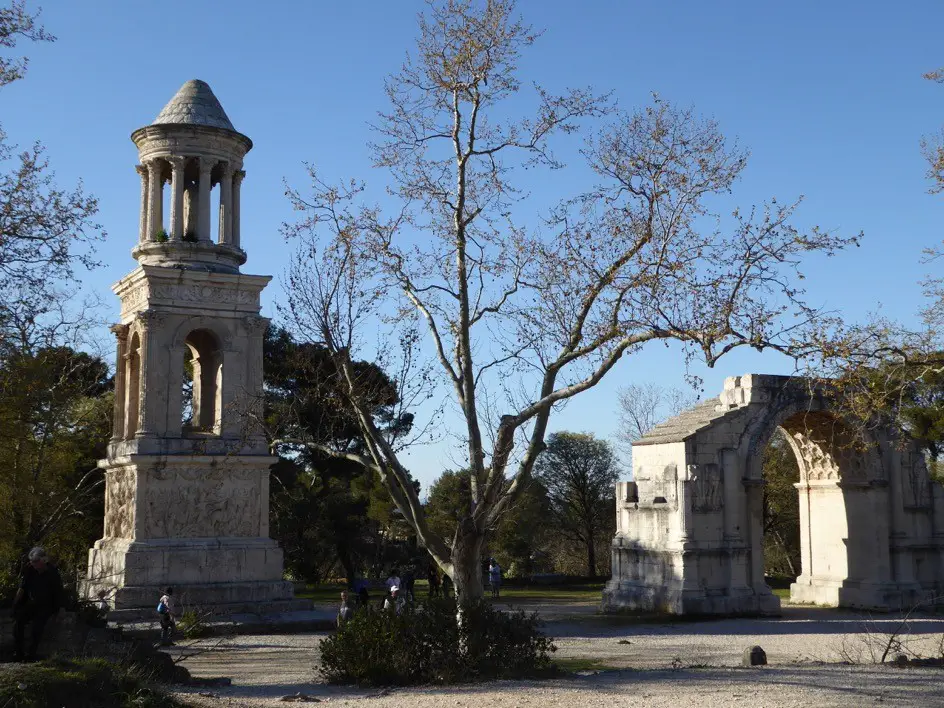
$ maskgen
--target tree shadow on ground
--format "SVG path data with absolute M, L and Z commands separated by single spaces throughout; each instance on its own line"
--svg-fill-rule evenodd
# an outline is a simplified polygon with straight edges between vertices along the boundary
M 748 635 L 857 634 L 867 630 L 874 633 L 889 634 L 901 630 L 902 614 L 872 614 L 832 608 L 785 607 L 781 617 L 688 618 L 668 616 L 596 615 L 548 620 L 545 624 L 545 633 L 558 638 L 585 637 L 669 635 L 673 634 L 704 635 Z M 907 621 L 910 634 L 944 634 L 944 616 L 938 615 L 912 613 Z

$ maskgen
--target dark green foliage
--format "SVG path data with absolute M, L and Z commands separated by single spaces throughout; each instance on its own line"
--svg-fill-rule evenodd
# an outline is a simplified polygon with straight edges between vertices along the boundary
M 119 666 L 101 659 L 80 659 L 70 660 L 59 659 L 21 666 L 9 671 L 0 672 L 0 706 L 7 708 L 48 708 L 54 706 L 73 708 L 177 708 L 183 704 L 145 685 L 146 672 L 140 668 Z
M 55 560 L 68 587 L 82 573 L 90 544 L 102 533 L 104 475 L 97 468 L 97 460 L 104 456 L 112 419 L 112 381 L 106 364 L 96 357 L 65 347 L 49 347 L 5 352 L 0 358 L 0 572 L 8 577 L 0 580 L 0 605 L 10 599 L 9 588 L 15 582 L 30 547 L 41 543 Z
M 795 579 L 800 571 L 799 496 L 794 484 L 799 481 L 799 471 L 794 454 L 783 434 L 779 433 L 772 438 L 765 451 L 763 462 L 764 477 L 763 508 L 765 573 L 770 576 Z
M 322 446 L 339 452 L 364 453 L 364 446 L 356 420 L 345 405 L 341 377 L 325 348 L 317 344 L 296 342 L 287 330 L 271 327 L 265 337 L 266 430 L 282 458 L 273 468 L 270 498 L 272 533 L 284 549 L 286 568 L 295 579 L 316 583 L 339 573 L 350 580 L 365 573 L 367 566 L 383 564 L 388 538 L 398 535 L 392 505 L 377 476 L 354 461 L 330 457 L 312 446 Z M 409 431 L 413 417 L 397 412 L 396 386 L 377 365 L 360 361 L 354 365 L 360 389 L 378 423 L 394 437 Z
M 538 615 L 521 612 L 502 613 L 483 600 L 464 610 L 461 636 L 454 602 L 448 599 L 429 601 L 420 608 L 407 607 L 401 615 L 371 609 L 361 610 L 335 634 L 322 641 L 322 673 L 328 681 L 335 683 L 351 683 L 363 686 L 386 685 L 414 685 L 430 683 L 454 683 L 466 681 L 546 675 L 553 670 L 549 654 L 556 650 L 552 639 L 541 633 Z
M 496 558 L 504 570 L 505 577 L 528 576 L 543 569 L 534 567 L 534 559 L 547 549 L 555 533 L 554 523 L 549 521 L 549 504 L 545 487 L 538 480 L 531 480 L 514 504 L 510 505 L 488 537 L 485 555 Z M 459 520 L 471 512 L 470 472 L 466 470 L 455 471 L 447 470 L 431 485 L 425 509 L 430 528 L 451 544 Z
M 552 516 L 559 535 L 584 549 L 585 571 L 589 577 L 596 577 L 600 571 L 606 572 L 609 566 L 609 559 L 605 552 L 601 557 L 597 551 L 607 549 L 615 531 L 615 506 L 614 487 L 619 475 L 619 470 L 612 450 L 607 442 L 596 438 L 591 434 L 560 432 L 548 436 L 546 450 L 537 459 L 533 475 L 546 487 Z

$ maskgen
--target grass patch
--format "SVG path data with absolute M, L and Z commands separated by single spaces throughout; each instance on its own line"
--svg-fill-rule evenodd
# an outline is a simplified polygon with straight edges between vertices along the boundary
M 308 585 L 302 590 L 296 590 L 295 597 L 298 598 L 308 599 L 317 604 L 329 604 L 340 605 L 340 591 L 347 589 L 345 585 L 341 584 L 319 584 L 315 585 Z
M 788 603 L 790 600 L 790 588 L 772 588 L 772 593 L 783 601 Z
M 0 706 L 15 708 L 46 708 L 52 706 L 65 706 L 89 708 L 183 708 L 184 704 L 148 686 L 144 669 L 120 666 L 101 659 L 52 659 L 39 663 L 22 665 L 0 672 Z
M 599 671 L 616 670 L 619 668 L 605 663 L 601 660 L 588 657 L 567 657 L 563 658 L 554 659 L 553 663 L 558 670 L 565 673 L 576 673 L 584 671 Z
M 502 586 L 501 591 L 500 601 L 511 602 L 554 602 L 559 603 L 601 601 L 604 582 L 579 585 L 553 586 L 532 585 L 528 586 Z
M 520 603 L 545 602 L 565 604 L 570 603 L 599 602 L 601 599 L 604 582 L 575 585 L 546 586 L 542 585 L 503 585 L 501 589 L 501 597 L 499 601 L 513 604 Z M 317 604 L 336 605 L 340 603 L 340 592 L 347 587 L 342 584 L 318 584 L 306 586 L 303 590 L 296 591 L 296 597 L 308 599 Z M 416 580 L 414 587 L 414 595 L 420 600 L 425 599 L 428 593 L 428 583 L 424 580 Z M 370 590 L 371 598 L 378 601 L 383 594 L 383 588 Z M 489 589 L 485 588 L 486 599 L 490 599 Z

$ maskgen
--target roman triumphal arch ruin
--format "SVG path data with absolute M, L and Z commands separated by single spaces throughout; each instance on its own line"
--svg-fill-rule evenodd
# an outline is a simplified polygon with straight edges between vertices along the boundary
M 944 588 L 944 487 L 929 478 L 922 452 L 911 442 L 900 442 L 891 430 L 869 430 L 865 441 L 855 437 L 821 391 L 811 388 L 810 381 L 781 376 L 750 375 L 728 378 L 720 398 L 707 401 L 654 428 L 633 445 L 633 481 L 617 484 L 617 532 L 612 545 L 612 578 L 603 592 L 604 609 L 657 609 L 679 614 L 779 613 L 780 602 L 764 581 L 762 452 L 778 427 L 783 430 L 798 462 L 802 572 L 789 591 L 794 602 L 884 610 L 908 607 L 940 597 Z
M 260 294 L 271 278 L 239 272 L 247 257 L 240 239 L 240 194 L 243 158 L 253 145 L 249 138 L 236 131 L 207 83 L 188 80 L 152 123 L 132 133 L 140 157 L 141 205 L 137 242 L 132 251 L 138 267 L 112 287 L 121 301 L 120 322 L 112 327 L 117 343 L 113 432 L 103 466 L 106 478 L 104 535 L 90 551 L 86 594 L 103 594 L 115 609 L 153 608 L 163 586 L 172 585 L 181 600 L 219 611 L 278 610 L 296 608 L 291 583 L 283 580 L 283 555 L 277 543 L 269 538 L 269 468 L 273 462 L 260 426 L 263 383 L 263 335 L 269 320 L 260 316 Z

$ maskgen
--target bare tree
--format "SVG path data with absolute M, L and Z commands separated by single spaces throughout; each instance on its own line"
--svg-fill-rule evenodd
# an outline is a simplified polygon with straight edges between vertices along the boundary
M 331 186 L 311 168 L 312 190 L 288 193 L 303 216 L 286 230 L 303 241 L 286 283 L 292 324 L 299 334 L 326 345 L 346 378 L 345 405 L 355 412 L 369 449 L 359 460 L 377 470 L 402 513 L 441 568 L 452 577 L 464 603 L 483 594 L 479 558 L 485 537 L 527 484 L 556 406 L 597 385 L 622 358 L 652 341 L 676 340 L 711 366 L 735 347 L 774 348 L 797 356 L 805 353 L 805 327 L 822 315 L 804 303 L 796 282 L 802 252 L 831 253 L 855 240 L 815 229 L 803 234 L 789 223 L 798 203 L 770 203 L 722 218 L 710 210 L 711 197 L 727 194 L 747 163 L 746 153 L 725 139 L 715 122 L 658 100 L 632 114 L 612 111 L 607 98 L 582 89 L 559 94 L 536 86 L 534 114 L 518 121 L 510 116 L 526 101 L 517 75 L 519 56 L 537 37 L 519 18 L 511 0 L 441 0 L 420 17 L 417 49 L 385 86 L 390 108 L 379 116 L 374 160 L 391 175 L 390 196 L 400 204 L 394 212 L 359 203 L 364 185 Z M 443 383 L 454 399 L 470 477 L 471 504 L 450 542 L 432 532 L 395 444 L 382 434 L 362 399 L 352 363 L 365 347 L 419 361 L 424 351 L 416 327 L 425 328 L 440 376 L 419 381 L 432 396 Z M 598 182 L 581 195 L 560 202 L 540 227 L 526 213 L 528 193 L 512 181 L 522 171 L 563 167 L 550 149 L 551 138 L 575 132 L 584 120 L 610 116 L 610 123 L 587 136 L 583 153 Z
M 0 351 L 2 357 L 11 349 L 23 351 L 60 343 L 65 332 L 75 332 L 87 314 L 85 309 L 72 306 L 79 283 L 75 275 L 75 267 L 95 268 L 94 244 L 105 235 L 93 219 L 98 210 L 97 199 L 84 194 L 81 184 L 72 189 L 63 189 L 57 186 L 41 143 L 37 142 L 21 152 L 7 142 L 5 133 L 0 128 Z M 22 39 L 40 42 L 56 41 L 38 22 L 39 11 L 30 12 L 23 1 L 17 0 L 0 9 L 0 49 L 11 50 Z M 28 63 L 26 57 L 0 56 L 0 88 L 24 77 Z
M 677 388 L 666 388 L 652 382 L 641 384 L 630 384 L 618 390 L 621 423 L 618 438 L 626 449 L 630 450 L 633 443 L 658 424 L 692 406 L 698 401 L 694 391 L 687 391 Z

